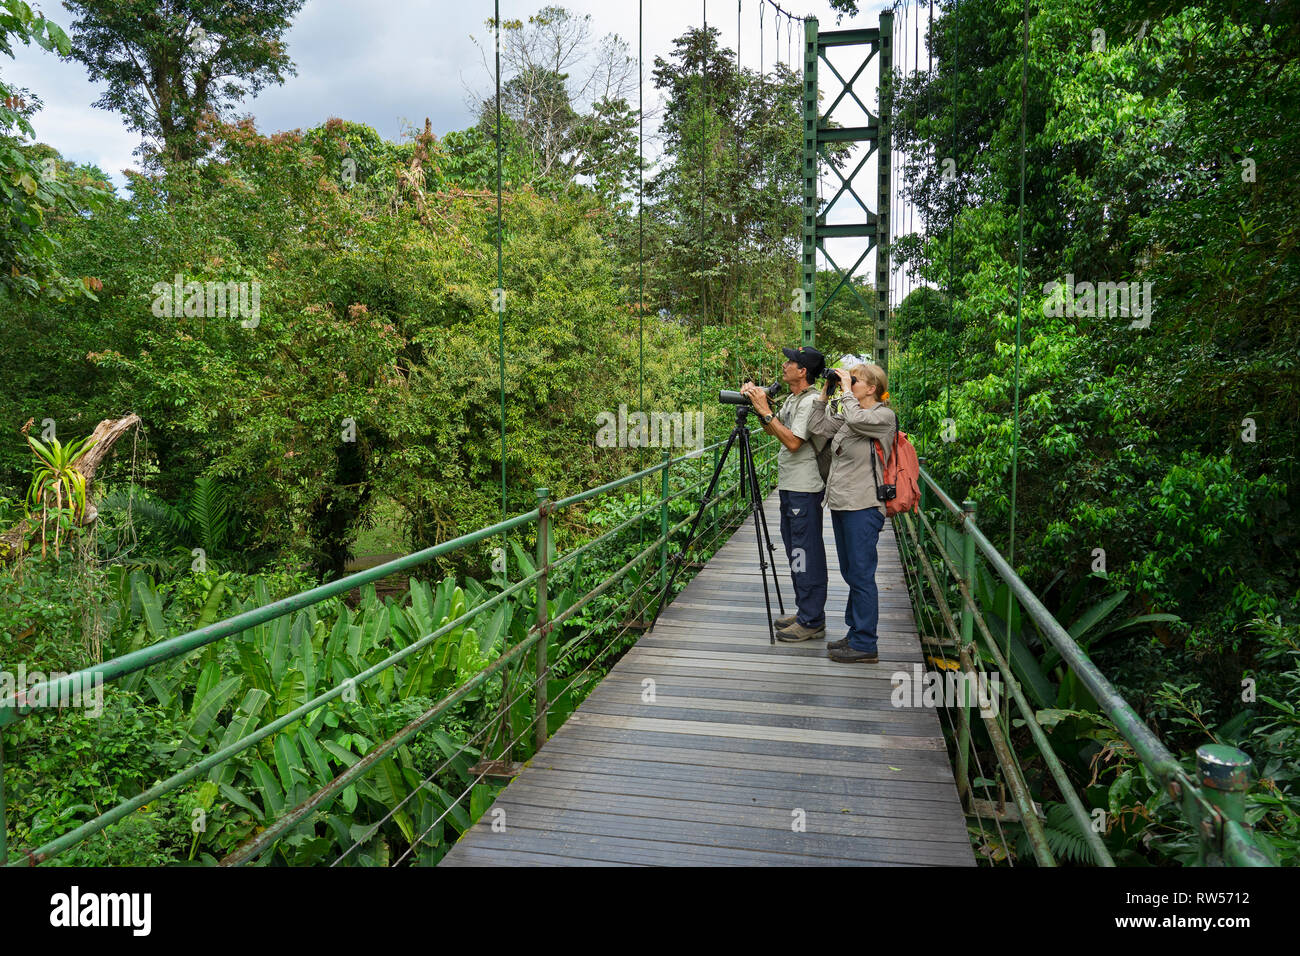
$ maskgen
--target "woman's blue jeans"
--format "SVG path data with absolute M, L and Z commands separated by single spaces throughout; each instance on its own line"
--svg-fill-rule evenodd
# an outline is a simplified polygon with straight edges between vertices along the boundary
M 831 512 L 832 522 L 840 570 L 851 591 L 844 611 L 849 643 L 852 649 L 869 653 L 877 653 L 879 605 L 875 576 L 878 562 L 877 549 L 878 538 L 885 520 L 879 509 L 873 508 Z

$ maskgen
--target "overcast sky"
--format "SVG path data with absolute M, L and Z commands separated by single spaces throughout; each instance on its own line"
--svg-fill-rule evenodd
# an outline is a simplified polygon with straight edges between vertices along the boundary
M 298 74 L 240 105 L 241 111 L 253 114 L 262 133 L 317 126 L 331 115 L 371 125 L 385 138 L 397 139 L 407 123 L 422 126 L 427 115 L 437 135 L 472 124 L 465 87 L 490 92 L 492 80 L 471 37 L 478 38 L 490 56 L 492 3 L 479 0 L 455 3 L 444 0 L 308 0 L 287 31 L 287 45 Z M 35 92 L 46 104 L 34 120 L 38 136 L 72 160 L 95 162 L 121 184 L 120 170 L 137 165 L 131 155 L 139 140 L 118 114 L 91 107 L 104 88 L 88 81 L 84 68 L 74 61 L 63 61 L 35 46 L 17 48 L 15 59 L 0 58 L 0 76 Z M 644 42 L 648 111 L 655 95 L 649 76 L 656 55 L 667 56 L 675 38 L 690 26 L 699 24 L 706 5 L 700 0 L 653 0 L 645 5 Z M 619 34 L 636 53 L 638 4 L 633 0 L 570 0 L 558 4 L 591 17 L 593 35 Z M 753 69 L 759 66 L 760 25 L 757 0 L 743 0 L 740 35 L 742 62 Z M 722 29 L 722 42 L 735 49 L 737 4 L 715 0 L 706 6 L 711 24 Z M 836 15 L 825 0 L 792 0 L 783 6 L 800 15 L 818 15 L 823 29 L 835 28 Z M 506 0 L 501 4 L 502 19 L 525 18 L 545 4 Z M 774 11 L 769 6 L 764 15 L 766 64 L 775 56 Z M 864 3 L 857 24 L 874 25 L 883 2 Z M 69 11 L 48 0 L 44 5 L 58 24 L 70 27 Z M 782 28 L 781 46 L 786 47 L 787 32 Z
M 371 125 L 384 137 L 396 141 L 409 126 L 422 127 L 427 116 L 437 136 L 472 125 L 468 88 L 485 95 L 492 90 L 492 75 L 485 70 L 483 55 L 491 56 L 491 2 L 434 0 L 307 0 L 285 36 L 298 74 L 237 106 L 238 112 L 252 114 L 261 133 L 311 128 L 334 116 Z M 0 57 L 0 77 L 37 94 L 45 106 L 32 120 L 39 138 L 73 161 L 95 163 L 123 186 L 122 170 L 138 166 L 132 154 L 140 139 L 116 113 L 91 107 L 104 88 L 88 81 L 84 67 L 75 61 L 63 60 L 34 46 L 16 48 L 14 60 Z M 722 43 L 734 51 L 737 41 L 737 3 L 717 0 L 652 0 L 644 5 L 644 52 L 647 114 L 659 104 L 650 78 L 655 56 L 668 56 L 674 38 L 701 21 L 703 12 L 722 32 Z M 639 6 L 635 0 L 565 0 L 558 4 L 591 17 L 592 35 L 620 34 L 636 56 Z M 742 64 L 757 70 L 760 58 L 759 0 L 742 0 L 739 38 Z M 822 30 L 836 28 L 837 15 L 825 0 L 783 0 L 782 6 L 796 14 L 818 16 Z M 777 54 L 776 13 L 765 5 L 762 27 L 764 65 L 770 66 Z M 838 26 L 877 26 L 883 0 L 859 0 L 863 12 Z M 525 19 L 545 3 L 503 0 L 502 19 Z M 787 47 L 798 58 L 798 41 L 783 24 L 780 37 L 780 58 L 788 60 Z M 42 6 L 67 30 L 72 17 L 61 5 L 48 0 Z M 876 109 L 874 63 L 859 85 L 871 94 L 867 104 Z M 854 126 L 861 113 L 836 113 L 839 122 Z M 829 74 L 823 82 L 823 91 L 839 92 Z M 831 213 L 831 221 L 845 219 L 848 208 Z M 862 173 L 875 175 L 873 159 Z M 870 188 L 859 190 L 867 199 L 875 195 Z M 658 153 L 651 143 L 647 156 Z

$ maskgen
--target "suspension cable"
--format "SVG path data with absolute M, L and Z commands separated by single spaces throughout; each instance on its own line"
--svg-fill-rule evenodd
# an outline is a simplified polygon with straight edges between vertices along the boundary
M 955 308 L 954 287 L 955 263 L 955 226 L 959 204 L 958 200 L 959 180 L 956 165 L 957 139 L 957 100 L 960 71 L 959 48 L 959 20 L 960 0 L 954 0 L 952 18 L 950 50 L 953 62 L 951 77 L 952 89 L 951 124 L 951 138 L 952 146 L 950 159 L 953 165 L 953 200 L 950 221 L 949 237 L 948 330 L 950 339 L 954 334 L 954 312 Z M 956 358 L 950 353 L 947 372 L 946 405 L 946 417 L 952 420 L 951 395 L 952 373 Z M 956 348 L 951 341 L 948 347 Z
M 645 306 L 644 265 L 644 85 L 643 62 L 643 0 L 638 0 L 638 200 L 637 215 L 638 237 L 638 298 L 637 302 L 639 367 L 638 390 L 638 409 L 644 416 L 644 328 Z M 645 471 L 645 450 L 643 442 L 638 442 L 638 471 Z M 645 507 L 645 478 L 638 480 L 639 499 L 641 507 Z M 644 543 L 644 523 L 639 523 L 639 540 Z
M 1018 466 L 1018 443 L 1020 428 L 1021 353 L 1024 264 L 1024 224 L 1026 168 L 1027 80 L 1027 69 L 1029 42 L 1029 15 L 1028 0 L 1024 0 L 1020 133 L 1020 171 L 1018 221 L 1018 257 L 1016 306 L 1015 381 L 1009 529 L 1008 563 L 1014 570 L 1015 552 L 1015 536 Z M 1006 621 L 1006 645 L 1003 649 L 1004 656 L 1009 660 L 1011 653 L 1012 596 L 1009 588 Z
M 496 168 L 496 207 L 497 211 L 496 234 L 497 281 L 493 303 L 498 315 L 498 346 L 500 413 L 501 521 L 507 521 L 506 488 L 505 364 L 504 359 L 504 319 L 505 299 L 503 277 L 502 232 L 502 131 L 500 46 L 500 0 L 494 0 L 495 72 Z M 508 533 L 503 533 L 502 544 L 502 572 L 505 583 L 509 584 L 508 571 Z
M 700 239 L 700 338 L 698 355 L 699 367 L 699 383 L 700 417 L 703 421 L 705 409 L 704 374 L 705 328 L 708 316 L 707 293 L 707 267 L 705 218 L 706 214 L 706 164 L 705 133 L 708 123 L 708 80 L 707 75 L 708 65 L 709 33 L 707 18 L 707 0 L 702 0 L 702 18 L 703 30 L 701 42 L 700 118 L 699 139 L 700 165 L 700 202 L 699 217 Z M 702 475 L 703 459 L 701 455 L 700 468 Z

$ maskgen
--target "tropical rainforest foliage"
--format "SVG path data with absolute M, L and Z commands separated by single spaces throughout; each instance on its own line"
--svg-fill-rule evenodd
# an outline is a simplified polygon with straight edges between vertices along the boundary
M 710 442 L 733 422 L 708 396 L 747 377 L 772 381 L 779 346 L 795 340 L 802 180 L 801 77 L 786 67 L 740 70 L 719 29 L 686 28 L 645 73 L 664 101 L 659 161 L 641 168 L 627 44 L 591 35 L 589 19 L 553 6 L 503 26 L 502 217 L 496 218 L 496 106 L 485 85 L 469 127 L 436 133 L 428 123 L 393 143 L 359 122 L 324 114 L 312 129 L 269 133 L 231 112 L 243 96 L 294 74 L 282 36 L 301 0 L 253 2 L 238 16 L 189 0 L 172 0 L 142 20 L 112 3 L 73 2 L 67 32 L 19 0 L 0 0 L 0 54 L 32 41 L 107 81 L 98 107 L 122 114 L 144 140 L 125 189 L 39 142 L 39 93 L 0 83 L 0 424 L 0 532 L 27 520 L 27 542 L 0 567 L 0 663 L 72 671 L 341 576 L 370 537 L 399 552 L 425 548 L 536 507 L 535 487 L 558 499 L 657 463 L 660 450 L 598 447 L 597 416 L 620 407 L 703 413 Z M 939 0 L 927 42 L 934 68 L 895 76 L 896 186 L 917 209 L 918 230 L 895 238 L 894 252 L 924 284 L 894 310 L 891 389 L 903 420 L 944 488 L 978 501 L 981 526 L 1135 707 L 1180 754 L 1211 737 L 1243 746 L 1257 761 L 1249 814 L 1285 860 L 1298 856 L 1300 588 L 1297 485 L 1300 409 L 1297 234 L 1300 17 L 1293 1 L 1055 0 L 1029 3 L 1023 218 L 1020 214 L 1023 2 Z M 367 588 L 259 626 L 109 688 L 102 717 L 69 711 L 4 728 L 10 847 L 35 847 L 393 654 L 533 571 L 526 533 L 495 554 L 497 537 L 434 561 L 391 594 Z M 537 599 L 527 590 L 449 631 L 378 680 L 150 805 L 73 851 L 72 862 L 216 861 L 485 668 L 528 631 Z M 494 677 L 283 839 L 267 859 L 289 864 L 430 862 L 485 809 L 494 792 L 468 768 L 505 750 L 484 729 L 527 725 L 527 698 L 509 716 L 505 682 Z M 1186 862 L 1192 839 L 1096 706 L 989 578 L 977 590 L 991 625 L 1017 632 L 1019 673 L 1088 802 L 1110 814 L 1106 839 L 1121 863 Z M 553 540 L 561 551 L 622 528 L 550 583 L 552 618 L 624 565 L 660 532 L 656 478 L 562 513 Z M 556 722 L 632 639 L 654 585 L 652 560 L 551 633 Z M 1049 283 L 1150 282 L 1151 320 L 1058 314 Z M 142 420 L 82 489 L 68 463 L 98 422 L 132 413 Z M 863 351 L 875 321 L 841 296 L 817 329 L 826 352 Z M 169 292 L 177 281 L 257 289 L 255 313 L 214 315 Z M 1040 766 L 1030 770 L 1058 847 L 1067 859 L 1088 860 Z M 673 478 L 672 520 L 690 516 L 690 467 Z

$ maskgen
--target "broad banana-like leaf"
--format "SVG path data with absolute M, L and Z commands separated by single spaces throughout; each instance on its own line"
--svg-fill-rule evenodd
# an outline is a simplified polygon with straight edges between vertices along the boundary
M 1040 707 L 1047 707 L 1056 697 L 1056 688 L 1041 667 L 1035 655 L 1016 632 L 1012 632 L 1010 643 L 1011 656 L 1010 661 L 1013 671 L 1034 702 Z M 994 638 L 1001 643 L 1005 636 L 994 631 Z
M 161 601 L 157 593 L 142 574 L 140 578 L 136 578 L 134 585 L 139 606 L 151 635 L 156 640 L 163 640 L 169 635 L 164 622 Z
M 286 793 L 292 791 L 297 784 L 301 783 L 305 775 L 305 765 L 291 734 L 281 732 L 275 738 L 272 750 L 278 776 Z
M 210 661 L 201 670 L 196 684 L 191 706 L 190 716 L 192 720 L 198 710 L 200 701 L 218 684 L 221 678 L 220 666 L 214 661 Z
M 205 627 L 217 620 L 226 592 L 226 585 L 224 580 L 219 579 L 213 583 L 195 624 L 195 629 Z M 215 644 L 209 646 L 215 647 Z
M 307 732 L 305 728 L 299 727 L 296 734 L 298 744 L 318 782 L 322 784 L 333 779 L 327 755 L 314 738 Z
M 245 681 L 251 684 L 256 688 L 266 693 L 269 698 L 276 688 L 271 680 L 269 669 L 265 660 L 252 641 L 241 636 L 235 640 L 235 648 L 240 660 L 241 668 Z
M 241 677 L 232 677 L 224 680 L 209 689 L 201 700 L 196 698 L 197 703 L 193 709 L 191 720 L 186 729 L 187 738 L 177 750 L 176 762 L 185 764 L 206 745 L 208 731 L 217 716 L 240 685 Z
M 167 678 L 145 673 L 145 681 L 153 692 L 156 700 L 164 708 L 169 708 L 175 693 L 175 683 Z
M 317 741 L 321 747 L 346 767 L 351 767 L 361 758 L 344 745 L 335 740 L 322 738 Z
M 1076 641 L 1081 642 L 1088 632 L 1101 622 L 1121 604 L 1127 599 L 1129 592 L 1125 590 L 1108 596 L 1095 604 L 1082 614 L 1067 630 Z
M 439 787 L 430 783 L 426 789 L 434 795 L 441 804 L 440 811 L 447 810 L 446 820 L 450 820 L 459 833 L 464 833 L 472 825 L 467 811 L 462 802 L 456 802 L 453 797 Z
M 264 814 L 267 819 L 275 818 L 281 815 L 285 807 L 284 795 L 272 772 L 265 762 L 260 759 L 256 759 L 252 762 L 251 771 L 252 777 L 260 792 L 264 808 Z
M 290 637 L 293 624 L 287 616 L 278 619 L 274 622 L 271 637 L 271 643 L 269 659 L 271 678 L 273 683 L 278 686 L 286 671 L 291 642 Z
M 481 655 L 488 660 L 494 659 L 501 652 L 493 653 L 498 644 L 502 643 L 509 627 L 513 611 L 511 604 L 508 600 L 497 605 L 488 623 L 479 634 L 479 647 Z
M 535 573 L 537 569 L 533 558 L 524 550 L 516 539 L 511 538 L 510 541 L 511 548 L 523 577 L 529 576 Z
M 349 630 L 349 636 L 347 646 L 347 656 L 349 661 L 355 666 L 359 666 L 363 643 L 363 627 L 360 625 L 352 625 Z
M 295 648 L 294 669 L 302 674 L 304 690 L 304 702 L 315 695 L 316 682 L 317 678 L 316 669 L 316 652 L 312 632 L 305 628 L 299 635 Z
M 370 774 L 372 790 L 375 796 L 382 805 L 389 809 L 396 807 L 409 792 L 400 770 L 390 756 L 380 761 Z M 395 811 L 393 818 L 409 842 L 414 840 L 415 834 L 411 820 L 405 809 Z
M 270 698 L 270 694 L 260 688 L 250 688 L 246 693 L 234 716 L 226 727 L 217 749 L 222 750 L 246 736 L 255 723 L 258 714 Z M 208 779 L 219 783 L 232 783 L 236 774 L 236 767 L 228 761 L 211 769 Z
M 247 810 L 260 820 L 266 820 L 263 810 L 259 808 L 240 791 L 232 785 L 221 782 L 218 786 L 221 794 L 229 800 L 242 808 Z
M 477 784 L 471 790 L 468 817 L 471 824 L 478 822 L 486 811 L 490 808 L 497 795 L 497 788 L 487 784 Z

